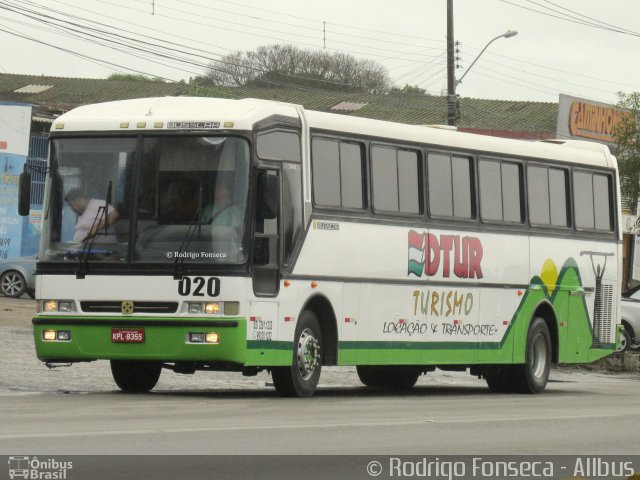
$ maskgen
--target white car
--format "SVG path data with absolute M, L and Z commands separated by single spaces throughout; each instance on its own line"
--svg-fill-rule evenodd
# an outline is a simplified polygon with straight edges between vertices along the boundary
M 622 294 L 621 311 L 622 315 L 621 322 L 624 327 L 621 349 L 618 351 L 623 352 L 630 348 L 636 349 L 640 347 L 640 285 Z
M 32 256 L 18 257 L 0 262 L 0 289 L 5 296 L 16 298 L 21 297 L 25 292 L 33 298 L 35 290 L 35 282 L 36 256 Z

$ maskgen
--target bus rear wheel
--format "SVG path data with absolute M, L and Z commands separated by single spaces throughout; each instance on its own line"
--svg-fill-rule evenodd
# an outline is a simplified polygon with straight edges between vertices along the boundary
M 514 367 L 510 365 L 496 365 L 488 368 L 484 375 L 488 386 L 491 391 L 497 393 L 509 393 L 515 391 L 514 371 Z
M 111 360 L 111 369 L 113 378 L 118 387 L 125 392 L 130 393 L 145 393 L 153 389 L 157 383 L 161 373 L 162 366 L 162 362 L 144 361 Z
M 322 366 L 322 338 L 320 326 L 315 313 L 305 309 L 299 317 L 294 338 L 294 346 L 293 357 L 291 366 L 271 368 L 272 379 L 277 393 L 281 396 L 290 397 L 309 397 L 313 395 L 318 385 Z
M 550 371 L 552 354 L 551 339 L 549 329 L 546 323 L 543 319 L 538 317 L 533 319 L 530 326 L 527 337 L 525 357 L 525 364 L 514 366 L 515 386 L 515 390 L 519 393 L 533 394 L 542 392 L 545 388 L 548 381 Z
M 356 367 L 358 376 L 362 383 L 366 386 L 374 388 L 381 388 L 393 390 L 409 390 L 414 386 L 422 372 L 419 367 L 409 366 L 378 366 L 360 365 Z

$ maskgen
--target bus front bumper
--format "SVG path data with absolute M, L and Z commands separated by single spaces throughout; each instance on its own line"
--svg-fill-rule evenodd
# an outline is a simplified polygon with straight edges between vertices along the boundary
M 33 318 L 34 336 L 37 356 L 40 360 L 53 363 L 90 361 L 101 359 L 175 361 L 189 361 L 207 363 L 225 362 L 246 365 L 247 359 L 246 318 L 207 319 L 188 317 L 101 317 L 37 316 Z M 217 334 L 217 343 L 195 342 L 201 338 L 216 339 L 214 333 Z

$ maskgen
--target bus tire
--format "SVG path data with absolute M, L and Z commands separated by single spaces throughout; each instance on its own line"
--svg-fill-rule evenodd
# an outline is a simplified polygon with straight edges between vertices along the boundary
M 357 374 L 362 384 L 368 387 L 375 388 L 381 388 L 384 383 L 383 375 L 382 377 L 381 367 L 376 366 L 364 365 L 357 365 L 356 368 Z
M 623 353 L 627 351 L 632 343 L 632 339 L 630 334 L 626 327 L 622 330 L 620 348 L 615 352 L 618 353 Z
M 295 332 L 293 357 L 291 366 L 271 368 L 272 379 L 277 393 L 281 396 L 290 397 L 309 397 L 313 395 L 317 387 L 322 367 L 322 338 L 320 326 L 315 313 L 305 309 L 299 317 Z
M 145 393 L 153 389 L 157 383 L 161 373 L 162 366 L 162 362 L 144 361 L 111 360 L 111 369 L 113 378 L 118 387 L 123 391 L 127 393 Z
M 519 393 L 535 394 L 543 391 L 548 381 L 551 364 L 552 355 L 551 338 L 547 323 L 541 318 L 538 317 L 533 319 L 529 328 L 526 344 L 525 357 L 525 364 L 514 366 L 515 370 L 516 390 Z
M 489 367 L 484 376 L 490 390 L 495 393 L 510 393 L 514 391 L 515 387 L 513 366 L 507 365 L 498 365 Z
M 359 378 L 364 385 L 373 388 L 381 388 L 398 391 L 411 389 L 414 386 L 422 372 L 419 367 L 409 366 L 378 366 L 360 365 L 356 367 Z

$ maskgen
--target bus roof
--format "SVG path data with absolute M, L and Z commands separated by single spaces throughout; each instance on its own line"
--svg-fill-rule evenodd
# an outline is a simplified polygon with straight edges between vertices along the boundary
M 616 163 L 607 146 L 592 142 L 572 140 L 531 141 L 505 138 L 462 132 L 453 129 L 436 126 L 426 126 L 412 125 L 311 111 L 304 111 L 311 128 L 323 129 L 381 138 L 398 139 L 409 142 L 424 143 L 455 151 L 470 151 L 492 155 L 509 155 L 552 160 L 604 167 L 615 168 Z
M 82 106 L 67 112 L 54 121 L 52 128 L 53 132 L 163 130 L 209 130 L 217 128 L 228 130 L 251 130 L 256 123 L 274 115 L 297 118 L 302 107 L 293 104 L 250 98 L 238 100 L 206 97 L 156 97 L 109 102 Z M 322 130 L 360 135 L 375 138 L 433 145 L 455 151 L 470 151 L 495 155 L 509 155 L 545 159 L 596 166 L 615 168 L 616 162 L 606 146 L 597 143 L 571 140 L 530 141 L 500 138 L 456 131 L 448 128 L 404 124 L 345 115 L 303 110 L 309 127 Z

